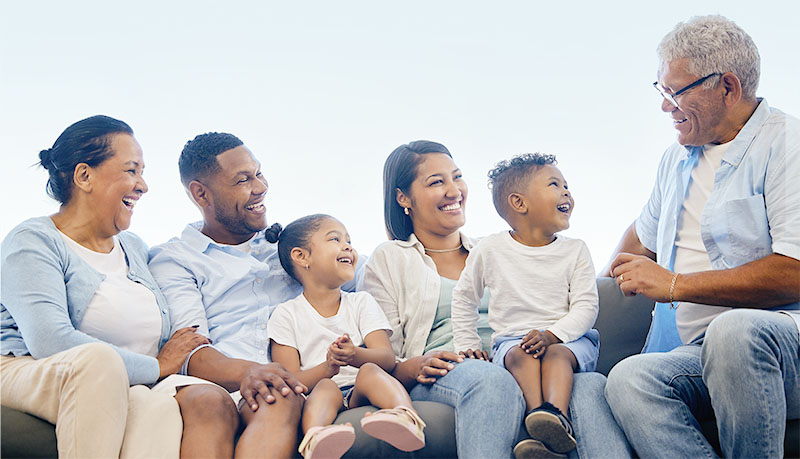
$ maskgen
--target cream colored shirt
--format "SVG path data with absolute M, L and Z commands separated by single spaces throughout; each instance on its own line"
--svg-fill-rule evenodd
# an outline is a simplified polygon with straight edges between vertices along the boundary
M 422 355 L 430 332 L 433 325 L 440 293 L 441 280 L 434 262 L 425 252 L 422 244 L 413 233 L 407 241 L 394 240 L 385 242 L 377 247 L 365 266 L 364 276 L 357 289 L 369 292 L 373 296 L 386 315 L 392 329 L 391 343 L 396 356 L 401 360 Z M 471 250 L 474 242 L 461 233 L 461 240 L 466 250 Z

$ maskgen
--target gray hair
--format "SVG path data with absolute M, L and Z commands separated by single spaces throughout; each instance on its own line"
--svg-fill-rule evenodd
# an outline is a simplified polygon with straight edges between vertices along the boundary
M 687 21 L 679 23 L 662 40 L 657 49 L 658 57 L 662 63 L 670 62 L 678 59 L 689 58 L 687 72 L 700 77 L 715 73 L 732 72 L 740 79 L 744 98 L 755 98 L 755 93 L 759 83 L 760 71 L 760 58 L 758 50 L 751 37 L 742 29 L 732 21 L 720 15 L 694 16 Z M 717 79 L 710 79 L 704 82 L 704 87 L 709 88 L 716 84 Z

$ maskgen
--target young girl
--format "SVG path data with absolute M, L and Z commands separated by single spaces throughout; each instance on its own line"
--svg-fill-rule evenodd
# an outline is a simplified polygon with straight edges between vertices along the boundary
M 384 441 L 403 451 L 414 451 L 424 447 L 424 423 L 412 407 L 409 395 L 401 383 L 387 373 L 393 369 L 395 360 L 389 339 L 390 325 L 374 299 L 366 292 L 349 293 L 341 291 L 340 287 L 354 278 L 357 254 L 351 245 L 347 231 L 339 221 L 327 215 L 316 214 L 301 218 L 288 225 L 279 236 L 278 251 L 281 264 L 290 275 L 303 285 L 304 292 L 294 299 L 279 305 L 273 313 L 268 324 L 272 360 L 282 364 L 311 389 L 303 409 L 302 426 L 304 436 L 298 451 L 307 459 L 318 457 L 340 457 L 353 445 L 355 434 L 352 425 L 330 425 L 341 409 L 372 404 L 382 409 L 361 419 L 362 430 L 369 435 Z

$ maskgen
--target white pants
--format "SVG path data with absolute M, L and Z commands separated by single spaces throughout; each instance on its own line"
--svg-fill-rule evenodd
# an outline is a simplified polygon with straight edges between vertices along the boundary
M 0 392 L 2 405 L 37 416 L 55 425 L 59 458 L 179 458 L 182 423 L 179 406 L 174 398 L 168 394 L 152 391 L 148 387 L 140 385 L 130 387 L 126 370 L 120 356 L 109 346 L 99 342 L 75 347 L 46 358 L 0 356 Z

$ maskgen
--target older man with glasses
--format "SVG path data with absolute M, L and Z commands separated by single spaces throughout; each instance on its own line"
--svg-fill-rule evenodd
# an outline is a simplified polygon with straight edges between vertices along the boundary
M 661 95 L 661 109 L 669 115 L 677 132 L 677 143 L 667 149 L 659 166 L 657 183 L 639 218 L 627 229 L 606 271 L 615 278 L 626 295 L 642 294 L 657 302 L 644 352 L 622 361 L 610 372 L 605 394 L 617 420 L 640 457 L 715 457 L 717 453 L 700 430 L 699 421 L 716 416 L 721 452 L 725 457 L 782 457 L 787 420 L 800 418 L 800 332 L 800 120 L 771 107 L 756 95 L 761 65 L 758 50 L 747 33 L 722 16 L 704 16 L 681 23 L 663 39 L 657 50 L 661 62 L 655 87 Z

